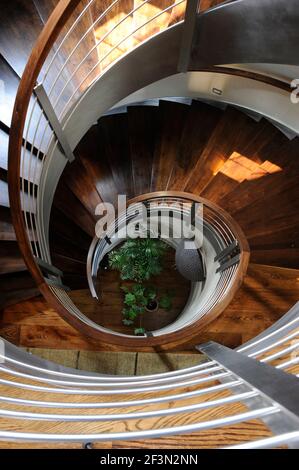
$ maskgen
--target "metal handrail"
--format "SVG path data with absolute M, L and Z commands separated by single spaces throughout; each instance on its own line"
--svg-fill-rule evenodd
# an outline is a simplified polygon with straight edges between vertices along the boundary
M 275 436 L 232 446 L 232 448 L 254 448 L 275 447 L 281 444 L 296 446 L 298 442 L 298 430 L 294 415 L 285 414 L 284 406 L 293 401 L 288 399 L 283 390 L 274 389 L 273 394 L 283 392 L 282 399 L 283 406 L 266 395 L 263 387 L 269 387 L 269 382 L 252 370 L 246 372 L 242 364 L 238 365 L 235 359 L 231 362 L 230 354 L 226 360 L 228 349 L 215 344 L 218 349 L 217 356 L 208 345 L 199 346 L 209 354 L 204 362 L 192 368 L 149 376 L 125 378 L 116 386 L 118 378 L 106 376 L 98 377 L 99 383 L 92 382 L 96 389 L 92 388 L 85 382 L 73 382 L 74 388 L 69 388 L 71 381 L 55 381 L 38 375 L 40 371 L 47 375 L 51 369 L 31 365 L 32 356 L 25 352 L 19 352 L 24 358 L 24 362 L 15 360 L 9 357 L 4 369 L 0 369 L 0 400 L 2 407 L 0 414 L 7 424 L 17 419 L 23 423 L 17 431 L 6 424 L 9 429 L 0 431 L 0 439 L 35 442 L 98 442 L 116 440 L 142 439 L 199 432 L 209 429 L 218 429 L 224 433 L 227 426 L 248 421 L 252 419 L 266 420 Z M 298 304 L 278 322 L 282 327 L 277 329 L 282 337 L 299 316 Z M 169 420 L 173 416 L 178 416 L 173 426 L 166 421 L 156 429 L 154 421 L 148 430 L 136 429 L 133 422 L 156 418 Z M 42 427 L 40 433 L 32 432 L 30 422 L 37 421 L 41 424 L 45 422 L 55 422 L 60 425 L 53 434 L 49 423 L 45 433 Z M 88 425 L 96 422 L 109 422 L 110 432 L 105 431 L 94 433 L 93 429 L 89 430 Z M 131 422 L 130 430 L 115 432 L 112 423 L 122 423 L 127 420 Z M 265 332 L 258 342 L 261 351 L 261 344 L 265 341 L 268 349 L 269 334 Z M 37 410 L 29 411 L 32 407 L 53 408 L 52 414 Z M 140 406 L 154 406 L 165 403 L 163 408 L 140 410 Z M 32 368 L 32 375 L 19 373 L 21 367 Z M 217 417 L 206 418 L 205 412 L 217 410 Z M 196 400 L 189 404 L 180 405 L 175 402 L 189 399 Z M 188 424 L 181 424 L 179 415 L 188 416 Z M 54 401 L 50 398 L 53 393 L 60 396 L 62 401 Z M 71 373 L 60 370 L 58 376 L 70 377 Z M 245 379 L 234 371 L 235 366 L 244 372 Z M 80 426 L 76 435 L 77 423 L 85 423 L 84 435 Z M 286 373 L 280 377 L 276 373 L 275 380 L 286 381 Z M 96 374 L 89 377 L 78 375 L 82 379 L 95 380 Z M 231 404 L 243 406 L 234 410 L 227 407 Z M 22 390 L 22 397 L 14 396 L 17 389 Z M 261 365 L 267 368 L 267 374 L 273 374 L 269 365 Z M 109 396 L 119 396 L 118 401 L 110 401 Z M 83 397 L 95 397 L 96 401 L 86 401 Z M 272 345 L 276 349 L 278 338 L 274 337 Z M 72 422 L 73 432 L 69 433 L 68 424 Z M 33 393 L 39 392 L 38 399 L 34 399 Z M 77 415 L 67 411 L 73 409 L 77 410 Z M 148 380 L 151 376 L 153 385 L 149 386 Z M 60 383 L 63 387 L 52 387 L 56 383 Z M 15 376 L 16 380 L 9 380 L 10 375 Z M 72 402 L 67 399 L 70 395 L 74 398 Z M 105 410 L 103 415 L 95 410 Z M 10 364 L 17 367 L 17 369 L 10 369 Z M 143 386 L 132 386 L 135 382 Z M 168 393 L 157 397 L 157 393 Z M 252 364 L 257 360 L 249 358 Z M 107 412 L 109 408 L 117 411 Z M 261 392 L 257 384 L 261 383 Z M 107 397 L 109 401 L 101 401 Z M 254 383 L 250 385 L 251 377 Z M 46 385 L 39 385 L 41 381 Z M 110 387 L 103 386 L 103 382 Z M 115 388 L 111 388 L 112 381 Z
M 255 410 L 237 414 L 226 417 L 210 420 L 188 425 L 175 426 L 168 428 L 162 428 L 140 431 L 129 431 L 125 433 L 119 432 L 81 434 L 44 434 L 40 433 L 0 431 L 0 439 L 36 442 L 98 442 L 120 440 L 126 440 L 145 439 L 150 438 L 184 434 L 202 431 L 226 426 L 255 419 L 263 418 L 279 412 L 278 408 L 274 406 L 269 406 Z

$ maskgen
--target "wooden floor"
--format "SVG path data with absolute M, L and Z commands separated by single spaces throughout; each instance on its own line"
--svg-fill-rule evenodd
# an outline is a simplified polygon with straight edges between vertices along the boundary
M 153 331 L 162 328 L 175 321 L 183 309 L 189 297 L 191 285 L 175 268 L 175 251 L 171 248 L 165 255 L 163 261 L 163 271 L 157 276 L 152 277 L 149 281 L 143 283 L 146 286 L 153 286 L 160 296 L 170 292 L 173 293 L 172 302 L 172 307 L 169 311 L 160 308 L 155 312 L 145 312 L 141 317 L 141 326 L 138 319 L 132 327 L 124 326 L 122 322 L 123 318 L 122 311 L 124 307 L 124 294 L 120 287 L 124 286 L 130 287 L 134 283 L 121 281 L 119 271 L 109 270 L 101 270 L 98 281 L 100 296 L 100 300 L 92 299 L 88 289 L 75 291 L 71 292 L 70 296 L 80 311 L 97 324 L 121 333 L 132 335 L 135 328 L 140 326 L 144 327 L 146 331 Z
M 135 375 L 156 373 L 196 365 L 202 360 L 202 354 L 160 354 L 138 353 L 102 353 L 75 351 L 42 350 L 30 349 L 31 353 L 36 354 L 47 359 L 54 360 L 68 366 L 106 373 L 127 374 Z M 6 418 L 1 419 L 2 425 L 9 430 L 15 430 L 17 425 L 18 431 L 54 433 L 69 433 L 76 434 L 80 433 L 117 432 L 163 428 L 171 426 L 189 424 L 193 422 L 206 421 L 229 415 L 248 411 L 247 407 L 240 401 L 233 404 L 211 408 L 192 414 L 170 415 L 166 418 L 161 417 L 139 420 L 126 420 L 117 422 L 85 423 L 74 422 L 70 423 L 57 422 L 54 424 L 50 422 L 26 421 L 17 420 L 15 424 Z M 258 420 L 253 420 L 225 427 L 217 430 L 210 430 L 184 435 L 169 436 L 161 438 L 125 441 L 109 441 L 102 443 L 94 443 L 94 448 L 109 449 L 135 449 L 139 448 L 148 449 L 199 449 L 223 447 L 272 436 L 271 432 L 264 423 Z M 196 397 L 180 400 L 178 405 L 175 400 L 167 406 L 188 406 L 202 401 L 219 399 L 231 395 L 229 391 L 224 390 L 211 392 L 203 397 Z M 81 448 L 81 444 L 41 444 L 1 442 L 0 448 Z M 166 404 L 153 404 L 147 406 L 147 410 L 165 409 Z M 90 396 L 88 402 L 108 401 L 106 397 Z M 24 398 L 24 390 L 15 390 L 13 394 Z M 29 398 L 35 399 L 39 398 L 39 392 L 31 392 Z M 61 396 L 52 394 L 51 400 L 60 400 Z M 77 401 L 86 402 L 86 397 L 78 396 Z M 164 395 L 166 393 L 155 391 L 155 397 Z M 134 406 L 132 410 L 123 409 L 123 413 L 136 411 Z M 195 388 L 190 386 L 183 390 L 190 391 Z M 209 385 L 220 384 L 216 381 L 211 381 Z M 49 411 L 40 407 L 39 412 Z M 138 396 L 130 395 L 130 401 Z M 93 408 L 85 414 L 94 413 Z M 149 398 L 150 392 L 145 396 Z
M 175 351 L 187 352 L 194 351 L 194 345 L 211 340 L 221 343 L 229 347 L 235 347 L 255 336 L 275 322 L 295 304 L 298 299 L 299 275 L 298 270 L 250 264 L 244 284 L 238 292 L 233 301 L 223 313 L 203 331 L 200 332 L 193 342 L 181 346 Z M 120 350 L 121 348 L 105 344 L 101 344 L 82 335 L 60 318 L 58 314 L 41 298 L 36 298 L 31 301 L 27 301 L 6 308 L 2 311 L 0 335 L 17 345 L 25 347 L 101 351 L 107 351 Z M 167 350 L 167 347 L 160 347 L 159 351 Z

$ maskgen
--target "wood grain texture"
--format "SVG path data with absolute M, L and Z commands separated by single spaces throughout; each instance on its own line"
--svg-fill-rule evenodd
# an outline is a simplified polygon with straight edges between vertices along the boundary
M 0 274 L 4 274 L 6 273 L 22 271 L 26 270 L 26 267 L 17 245 L 17 243 L 12 241 L 1 241 L 0 246 L 0 256 L 1 260 L 0 269 Z
M 151 191 L 163 191 L 168 189 L 173 164 L 180 141 L 182 129 L 188 113 L 188 107 L 182 104 L 164 101 L 160 101 L 158 121 L 159 125 L 154 154 L 151 183 Z
M 102 144 L 102 157 L 110 167 L 118 194 L 125 194 L 129 199 L 134 196 L 134 191 L 132 173 L 132 163 L 130 151 L 130 146 L 128 128 L 128 117 L 126 113 L 113 116 L 107 116 L 101 119 L 98 124 L 98 127 Z
M 159 308 L 157 312 L 145 312 L 141 317 L 141 324 L 138 319 L 132 327 L 125 326 L 122 322 L 123 318 L 122 312 L 124 305 L 124 295 L 121 287 L 125 285 L 130 286 L 133 283 L 121 281 L 119 272 L 108 270 L 101 270 L 98 274 L 99 300 L 92 299 L 89 290 L 82 290 L 70 293 L 70 297 L 79 309 L 83 313 L 94 322 L 108 329 L 126 334 L 132 335 L 135 327 L 143 326 L 148 331 L 153 331 L 162 328 L 175 321 L 187 302 L 190 291 L 190 283 L 179 274 L 174 268 L 175 259 L 175 253 L 173 249 L 165 254 L 163 265 L 163 270 L 160 275 L 152 277 L 145 285 L 152 286 L 157 290 L 159 297 L 169 292 L 173 292 L 172 308 L 169 311 Z
M 256 127 L 256 132 L 247 142 L 243 149 L 241 157 L 244 160 L 239 167 L 242 172 L 239 171 L 239 178 L 234 176 L 234 173 L 237 173 L 238 168 L 229 167 L 225 174 L 223 171 L 223 166 L 203 191 L 202 195 L 216 203 L 225 204 L 225 195 L 229 195 L 233 190 L 236 195 L 239 189 L 239 185 L 245 181 L 249 181 L 260 178 L 267 173 L 266 168 L 259 166 L 268 160 L 273 161 L 273 150 L 269 155 L 269 149 L 274 147 L 277 153 L 277 147 L 280 148 L 288 142 L 285 136 L 276 128 L 266 120 L 262 119 Z
M 172 164 L 168 185 L 170 190 L 184 190 L 189 179 L 194 179 L 198 177 L 194 172 L 195 166 L 206 146 L 211 135 L 215 129 L 223 113 L 220 109 L 193 100 L 191 107 L 188 107 L 187 115 L 182 127 L 180 139 Z
M 20 76 L 22 75 L 26 64 L 38 35 L 41 33 L 43 25 L 32 0 L 17 0 L 13 2 L 2 2 L 1 7 L 1 21 L 0 44 L 0 49 L 1 53 Z
M 268 191 L 264 191 L 262 198 L 241 209 L 234 212 L 234 216 L 247 235 L 248 239 L 260 235 L 265 235 L 292 227 L 298 226 L 298 210 L 299 204 L 298 191 L 298 174 L 289 180 L 279 187 L 271 186 Z
M 210 333 L 223 331 L 238 332 L 241 336 L 241 343 L 247 341 L 263 331 L 269 326 L 274 323 L 296 303 L 298 298 L 298 270 L 273 267 L 255 264 L 250 264 L 243 285 L 226 311 L 214 322 L 209 325 L 206 331 Z
M 87 252 L 90 246 L 91 241 L 91 237 L 88 235 L 74 222 L 61 211 L 54 206 L 53 205 L 51 210 L 50 227 L 50 237 L 51 233 L 56 234 L 66 242 L 78 246 L 79 249 Z
M 130 149 L 132 161 L 132 165 L 134 189 L 134 195 L 136 196 L 150 191 L 152 167 L 153 163 L 154 149 L 157 129 L 158 109 L 155 107 L 130 106 L 128 109 L 128 114 L 130 145 Z
M 253 421 L 226 427 L 215 433 L 215 431 L 204 431 L 204 432 L 180 436 L 171 436 L 166 438 L 154 439 L 149 439 L 141 441 L 117 441 L 101 443 L 94 443 L 94 449 L 188 449 L 207 449 L 220 448 L 232 445 L 237 445 L 249 441 L 259 440 L 271 436 L 271 433 L 261 421 Z M 53 444 L 42 444 L 27 443 L 25 444 L 13 442 L 1 442 L 0 449 L 9 449 L 82 449 L 82 445 L 78 444 L 65 444 L 61 443 Z
M 8 207 L 0 206 L 0 241 L 15 241 L 16 237 L 11 218 L 10 211 Z
M 248 409 L 243 403 L 237 402 L 223 406 L 219 406 L 212 408 L 208 408 L 190 413 L 181 413 L 176 415 L 170 414 L 165 417 L 156 417 L 139 420 L 122 420 L 110 422 L 87 422 L 83 423 L 77 422 L 70 423 L 58 421 L 54 423 L 42 421 L 14 420 L 2 419 L 1 424 L 8 430 L 14 430 L 30 432 L 51 433 L 78 433 L 131 432 L 136 430 L 163 429 L 163 428 L 190 424 L 198 422 L 207 422 L 210 420 L 246 412 Z M 169 442 L 175 443 L 179 448 L 181 443 L 183 449 L 186 445 L 186 438 L 189 437 L 188 446 L 192 448 L 196 444 L 201 447 L 216 447 L 225 445 L 227 435 L 225 427 L 222 434 L 222 428 L 217 430 L 217 438 L 214 437 L 210 442 L 211 432 L 204 433 L 200 432 L 184 436 L 174 436 L 176 437 L 157 439 L 152 441 L 142 440 L 141 445 L 149 445 L 156 441 L 156 447 L 162 446 Z M 271 435 L 270 431 L 259 421 L 253 421 L 232 426 L 232 429 L 238 429 L 239 433 L 237 437 L 234 431 L 228 442 L 238 442 L 242 439 L 248 440 L 260 437 L 265 437 Z M 231 394 L 227 391 L 222 391 L 208 394 L 204 396 L 180 401 L 178 406 L 206 402 L 210 400 L 224 398 Z M 177 406 L 176 402 L 163 404 L 147 405 L 146 410 L 150 411 L 173 408 L 173 406 Z M 129 408 L 123 408 L 121 412 L 138 411 L 142 411 L 146 407 L 139 407 L 133 406 Z M 35 392 L 25 392 L 27 397 L 33 397 Z M 150 395 L 145 393 L 143 394 L 138 394 L 138 398 L 148 397 Z M 91 414 L 95 412 L 91 408 L 84 413 Z M 84 397 L 78 396 L 76 400 L 85 401 Z M 58 416 L 65 411 L 61 409 L 56 412 Z M 110 412 L 117 413 L 117 409 L 110 408 Z M 36 411 L 46 412 L 46 409 L 40 408 Z M 120 441 L 115 448 L 123 446 Z M 7 374 L 3 374 L 3 379 L 10 376 Z M 2 388 L 1 393 L 8 392 Z M 129 399 L 135 399 L 134 395 Z M 124 446 L 129 446 L 127 442 Z
M 164 366 L 157 365 L 157 354 L 91 353 L 87 353 L 76 351 L 54 351 L 35 349 L 29 349 L 31 353 L 47 359 L 60 361 L 59 363 L 77 368 L 81 365 L 87 366 L 88 370 L 111 374 L 115 372 L 122 375 L 152 374 L 161 371 L 169 371 L 178 366 L 179 368 L 199 364 L 203 358 L 201 354 L 183 355 L 164 354 L 160 356 Z M 81 433 L 84 428 L 84 433 L 105 432 L 118 432 L 167 427 L 208 421 L 214 419 L 247 411 L 247 407 L 243 403 L 237 402 L 229 405 L 205 409 L 189 414 L 185 412 L 175 415 L 170 414 L 166 417 L 156 417 L 139 420 L 120 420 L 116 422 L 83 423 L 64 423 L 58 421 L 54 423 L 22 421 L 14 422 L 2 419 L 1 423 L 5 428 L 13 430 L 48 432 Z M 257 420 L 245 422 L 218 428 L 216 433 L 212 430 L 183 435 L 170 436 L 161 438 L 114 442 L 94 443 L 94 448 L 107 448 L 111 447 L 117 449 L 132 448 L 142 448 L 147 449 L 156 448 L 180 448 L 185 449 L 222 447 L 265 437 L 271 436 L 271 433 L 261 421 Z M 134 405 L 121 410 L 107 407 L 109 413 L 169 410 L 175 407 L 193 405 L 231 396 L 230 391 L 224 390 L 216 392 L 210 392 L 201 396 L 186 398 L 160 404 Z M 38 400 L 62 401 L 67 400 L 61 394 L 36 392 L 19 389 L 15 389 L 12 396 Z M 108 396 L 82 396 L 67 396 L 68 401 L 75 401 L 81 403 L 106 403 L 112 398 Z M 166 397 L 170 392 L 162 391 L 154 391 L 131 396 L 125 398 L 130 400 L 156 397 Z M 190 387 L 181 387 L 171 393 L 188 392 L 205 387 L 220 384 L 212 379 L 209 383 Z M 12 389 L 2 385 L 0 391 L 2 395 L 12 395 Z M 24 444 L 17 444 L 3 443 L 2 447 L 20 447 Z M 62 408 L 52 410 L 58 416 L 66 411 Z M 91 408 L 85 411 L 85 415 L 96 414 L 96 410 Z M 35 412 L 49 412 L 45 408 L 35 407 Z M 12 405 L 3 403 L 5 409 L 12 409 Z M 114 400 L 120 401 L 123 397 L 115 395 Z M 9 374 L 2 374 L 3 378 L 12 378 Z M 47 448 L 49 444 L 40 444 L 41 448 Z M 20 379 L 27 383 L 34 383 L 31 381 Z M 32 446 L 28 442 L 27 447 Z M 69 447 L 74 448 L 71 443 Z M 67 411 L 72 414 L 72 410 Z
M 258 334 L 271 325 L 289 310 L 291 306 L 295 304 L 298 298 L 298 270 L 279 268 L 254 264 L 250 264 L 244 283 L 231 303 L 219 317 L 190 340 L 181 345 L 166 345 L 154 348 L 148 347 L 147 351 L 161 352 L 169 350 L 178 351 L 192 351 L 195 345 L 212 340 L 233 348 L 243 343 Z M 20 331 L 19 345 L 26 347 L 37 347 L 44 348 L 118 351 L 131 349 L 124 346 L 109 345 L 102 342 L 95 341 L 81 334 L 62 320 L 57 313 L 40 298 L 4 309 L 2 319 L 2 328 L 11 328 L 18 327 Z M 1 330 L 0 334 L 6 335 Z
M 9 306 L 35 297 L 40 295 L 39 291 L 37 287 L 32 287 L 34 288 L 18 289 L 14 291 L 13 291 L 1 293 L 0 306 L 0 310 Z M 0 293 L 1 291 L 1 279 L 0 281 Z
M 102 203 L 102 200 L 96 189 L 85 168 L 80 162 L 79 160 L 75 160 L 72 164 L 67 166 L 64 172 L 62 183 L 66 184 L 71 192 L 72 191 L 77 198 L 82 204 L 89 213 L 90 213 L 91 217 L 95 219 L 95 211 L 97 206 Z
M 224 113 L 222 117 L 210 138 L 202 153 L 199 157 L 193 173 L 189 175 L 189 180 L 186 185 L 186 190 L 197 194 L 201 194 L 231 155 L 236 152 L 242 155 L 251 138 L 255 135 L 259 124 L 247 116 L 232 108 L 228 108 Z M 199 176 L 194 178 L 194 174 Z
M 6 293 L 13 292 L 16 290 L 23 289 L 30 289 L 37 286 L 36 285 L 29 272 L 21 272 L 17 273 L 9 273 L 6 275 L 1 275 L 0 280 L 0 292 L 3 293 L 8 292 Z
M 68 187 L 64 183 L 61 179 L 55 194 L 53 203 L 55 207 L 61 211 L 65 215 L 66 219 L 69 219 L 88 235 L 90 237 L 94 237 L 95 223 L 95 219 L 90 213 L 82 204 L 80 201 Z
M 101 200 L 110 203 L 115 204 L 117 199 L 117 190 L 109 163 L 105 158 L 105 153 L 104 144 L 101 139 L 101 133 L 97 125 L 93 125 L 80 142 L 76 149 L 75 153 L 76 157 L 81 163 L 85 169 L 91 182 L 94 186 L 93 191 L 99 194 Z
M 262 198 L 266 191 L 273 186 L 278 187 L 291 176 L 294 171 L 298 172 L 298 159 L 297 159 L 299 144 L 298 137 L 291 142 L 283 134 L 277 133 L 269 142 L 267 138 L 265 142 L 259 149 L 257 155 L 261 162 L 270 161 L 279 167 L 284 171 L 269 175 L 261 179 L 245 181 L 233 191 L 224 196 L 219 202 L 222 207 L 231 213 L 246 206 L 260 198 Z
M 226 427 L 216 432 L 214 430 L 191 434 L 178 437 L 174 436 L 165 438 L 145 440 L 143 441 L 131 441 L 127 442 L 123 441 L 119 441 L 113 442 L 113 449 L 175 449 L 203 449 L 220 448 L 232 445 L 237 445 L 246 441 L 251 441 L 260 439 L 271 436 L 271 433 L 261 421 L 256 420 L 244 423 Z

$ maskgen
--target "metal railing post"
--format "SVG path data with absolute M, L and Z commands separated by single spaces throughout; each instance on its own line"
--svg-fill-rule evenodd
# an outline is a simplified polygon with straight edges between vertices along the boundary
M 214 360 L 226 370 L 232 373 L 250 387 L 258 390 L 260 398 L 275 405 L 280 411 L 279 415 L 281 419 L 277 421 L 271 421 L 271 430 L 277 435 L 281 434 L 281 426 L 284 426 L 284 432 L 290 432 L 299 431 L 299 403 L 298 399 L 299 393 L 299 381 L 297 377 L 286 373 L 274 367 L 268 365 L 214 342 L 210 342 L 196 347 L 198 350 L 203 353 L 210 359 Z M 299 441 L 292 442 L 292 448 L 299 448 Z
M 34 91 L 41 106 L 47 118 L 49 123 L 55 134 L 63 152 L 69 161 L 70 162 L 74 161 L 75 158 L 67 138 L 64 132 L 60 122 L 54 110 L 46 92 L 42 84 L 38 84 L 34 89 Z
M 188 70 L 194 34 L 196 22 L 197 13 L 199 9 L 200 4 L 200 0 L 187 0 L 187 4 L 185 14 L 185 19 L 183 27 L 182 41 L 181 43 L 180 54 L 178 62 L 178 72 L 186 73 Z

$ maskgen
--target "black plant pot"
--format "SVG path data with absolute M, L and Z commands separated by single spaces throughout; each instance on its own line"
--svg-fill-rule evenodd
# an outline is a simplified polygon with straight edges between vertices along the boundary
M 146 307 L 146 310 L 149 312 L 154 312 L 158 310 L 159 306 L 158 302 L 156 301 L 158 300 L 153 300 L 151 301 L 150 301 Z

